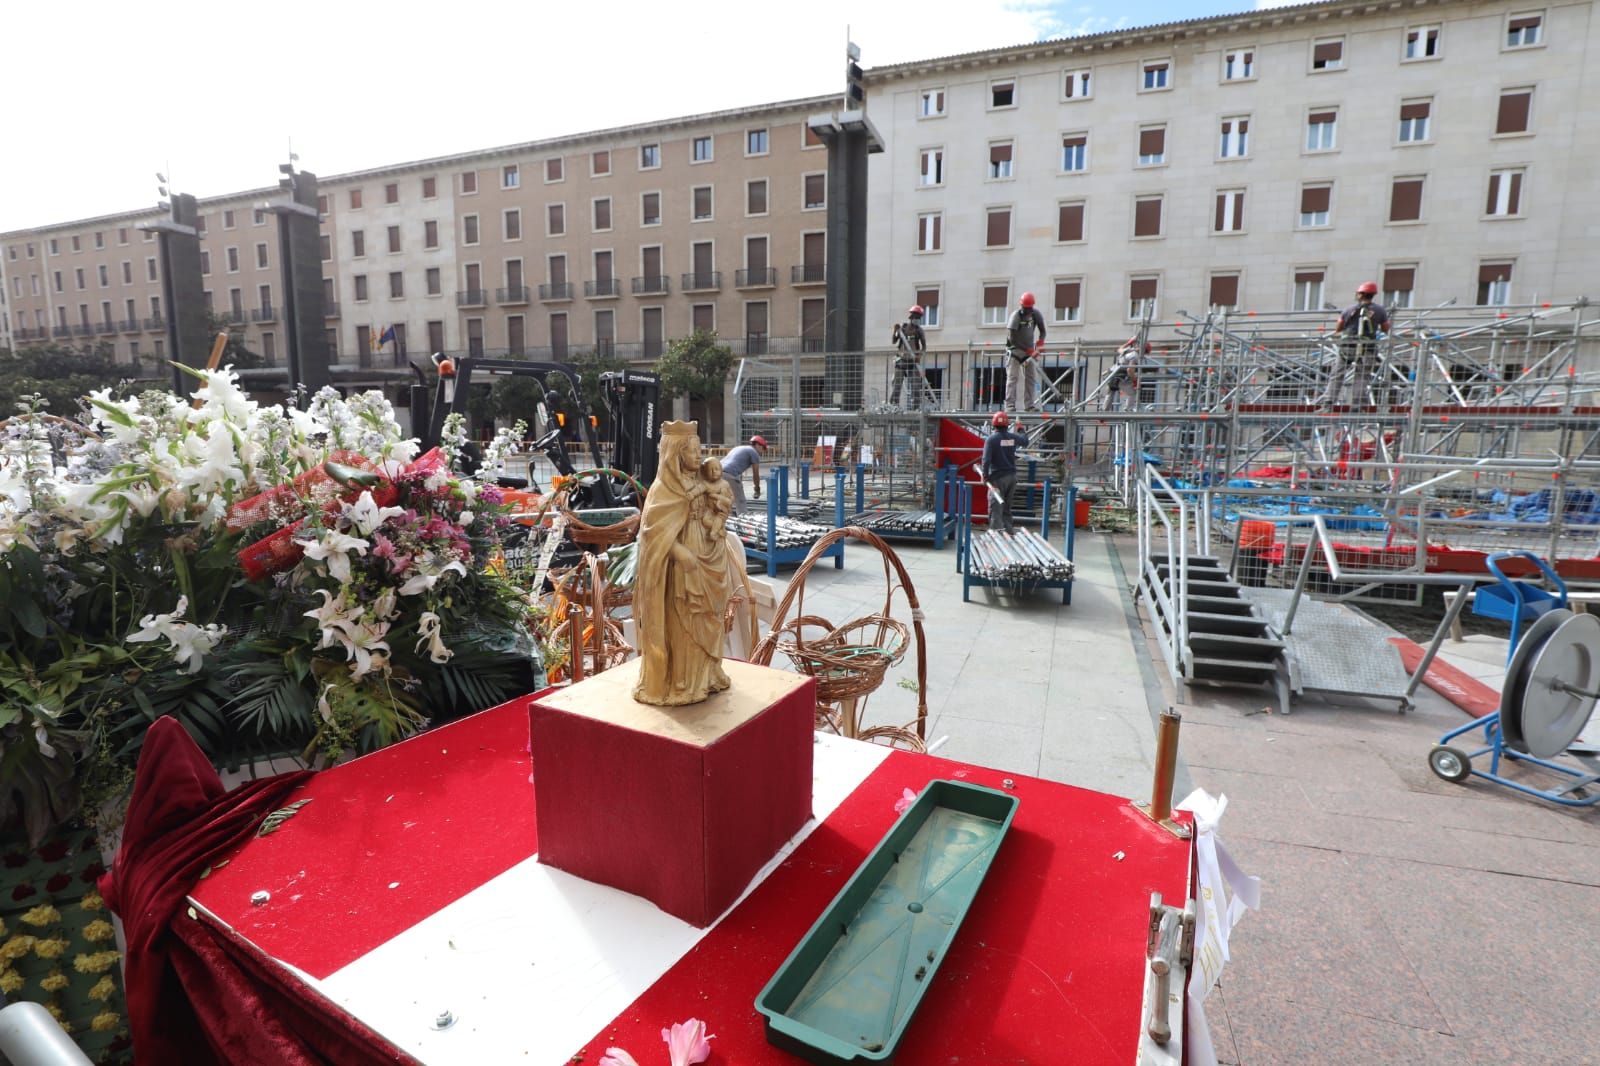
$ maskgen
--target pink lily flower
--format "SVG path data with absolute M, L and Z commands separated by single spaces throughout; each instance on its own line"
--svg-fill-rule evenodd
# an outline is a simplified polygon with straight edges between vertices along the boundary
M 662 1029 L 662 1038 L 668 1044 L 671 1066 L 692 1066 L 705 1062 L 712 1052 L 709 1042 L 713 1035 L 706 1033 L 706 1023 L 698 1019 L 690 1019 L 681 1023 L 674 1023 L 670 1029 Z
M 903 812 L 913 804 L 917 798 L 917 793 L 908 788 L 905 788 L 900 799 L 896 801 L 893 808 L 896 814 Z
M 638 1062 L 625 1050 L 618 1048 L 609 1048 L 599 1061 L 598 1066 L 639 1066 Z

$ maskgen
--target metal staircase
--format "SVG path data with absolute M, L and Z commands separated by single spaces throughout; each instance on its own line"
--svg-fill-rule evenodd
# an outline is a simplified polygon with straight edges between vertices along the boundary
M 1197 501 L 1173 487 L 1153 468 L 1147 468 L 1139 485 L 1139 554 L 1141 571 L 1137 591 L 1146 601 L 1159 630 L 1159 641 L 1175 684 L 1203 682 L 1274 686 L 1282 712 L 1289 710 L 1289 673 L 1284 645 L 1258 607 L 1218 558 L 1208 553 L 1210 513 Z

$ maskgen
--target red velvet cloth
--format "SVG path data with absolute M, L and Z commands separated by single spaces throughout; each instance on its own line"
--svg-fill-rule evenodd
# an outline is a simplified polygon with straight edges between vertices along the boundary
M 126 935 L 125 980 L 129 1021 L 138 1062 L 200 1065 L 216 1062 L 323 1062 L 322 1057 L 286 1058 L 277 1047 L 264 1049 L 260 1058 L 226 1056 L 207 1041 L 202 1015 L 226 1014 L 239 1006 L 227 997 L 225 985 L 212 986 L 209 966 L 188 944 L 170 935 L 174 921 L 192 924 L 179 908 L 206 866 L 256 830 L 262 820 L 313 774 L 307 770 L 248 783 L 228 792 L 204 754 L 174 718 L 162 717 L 149 728 L 141 754 L 121 845 L 111 870 L 99 880 L 100 893 L 123 922 Z

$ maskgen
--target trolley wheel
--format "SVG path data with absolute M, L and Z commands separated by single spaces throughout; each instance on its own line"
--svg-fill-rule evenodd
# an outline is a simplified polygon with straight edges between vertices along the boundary
M 1455 748 L 1447 746 L 1436 746 L 1429 752 L 1428 763 L 1430 768 L 1439 778 L 1456 783 L 1464 782 L 1471 774 L 1471 760 L 1465 753 Z

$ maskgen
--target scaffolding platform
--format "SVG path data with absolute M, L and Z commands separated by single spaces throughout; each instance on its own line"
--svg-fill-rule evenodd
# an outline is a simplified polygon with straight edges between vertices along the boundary
M 1402 713 L 1412 706 L 1407 696 L 1409 678 L 1399 653 L 1382 628 L 1347 606 L 1302 596 L 1295 615 L 1293 632 L 1284 634 L 1285 618 L 1294 590 L 1245 587 L 1244 596 L 1257 605 L 1273 631 L 1284 643 L 1290 671 L 1290 687 L 1296 696 L 1308 692 L 1395 701 Z

